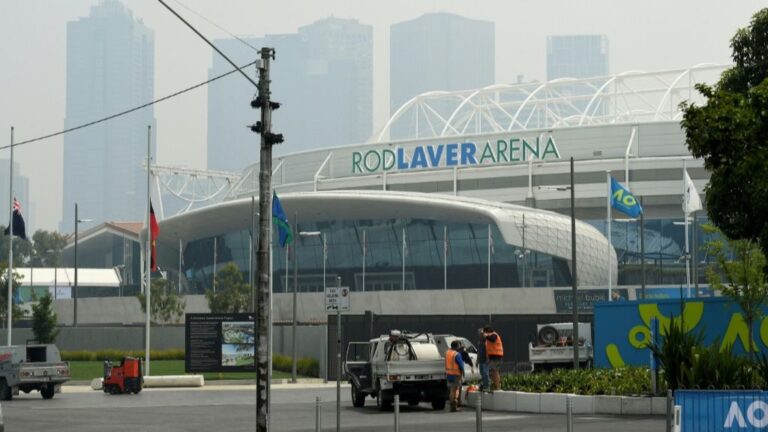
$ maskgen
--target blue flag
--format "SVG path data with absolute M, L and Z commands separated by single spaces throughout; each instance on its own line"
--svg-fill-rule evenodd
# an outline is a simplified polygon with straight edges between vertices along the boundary
M 642 208 L 634 195 L 619 182 L 615 178 L 611 177 L 611 195 L 610 199 L 612 207 L 624 213 L 633 218 L 635 218 L 642 214 Z
M 293 236 L 291 228 L 286 215 L 283 209 L 279 199 L 275 192 L 273 194 L 272 212 L 273 224 L 277 227 L 279 236 L 279 242 L 281 247 L 285 247 L 286 244 L 292 243 Z

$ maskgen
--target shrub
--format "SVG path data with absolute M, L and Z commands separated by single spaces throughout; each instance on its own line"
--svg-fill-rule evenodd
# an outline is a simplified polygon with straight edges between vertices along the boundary
M 299 358 L 297 361 L 297 374 L 312 377 L 319 377 L 319 360 L 312 358 Z M 276 370 L 290 373 L 292 370 L 292 360 L 291 356 L 280 354 L 273 354 L 273 370 Z
M 551 392 L 558 393 L 572 393 L 586 395 L 604 395 L 608 394 L 629 395 L 650 394 L 650 371 L 646 368 L 627 367 L 619 369 L 581 369 L 577 370 L 565 369 L 557 369 L 550 372 L 507 375 L 502 380 L 502 389 L 530 392 L 543 393 Z
M 114 360 L 118 360 L 124 357 L 145 357 L 145 352 L 142 350 L 123 350 L 112 349 L 108 350 L 86 351 L 85 350 L 77 351 L 62 351 L 61 356 L 63 361 L 102 361 L 107 359 Z M 167 350 L 151 350 L 150 355 L 152 360 L 182 360 L 186 357 L 183 349 L 169 349 Z
M 682 387 L 690 388 L 686 383 L 686 379 L 683 374 L 685 369 L 690 369 L 693 362 L 693 356 L 697 347 L 700 347 L 703 341 L 703 332 L 686 332 L 684 324 L 682 320 L 676 320 L 673 316 L 667 329 L 663 337 L 663 344 L 659 345 L 652 342 L 647 346 L 656 356 L 660 365 L 664 372 L 667 388 L 675 390 Z

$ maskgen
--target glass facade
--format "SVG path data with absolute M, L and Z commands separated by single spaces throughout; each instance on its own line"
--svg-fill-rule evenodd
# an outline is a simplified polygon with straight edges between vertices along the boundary
M 299 223 L 295 243 L 288 249 L 276 247 L 273 251 L 273 287 L 275 292 L 291 292 L 296 271 L 299 292 L 319 292 L 323 290 L 323 274 L 327 285 L 335 284 L 338 276 L 342 284 L 356 291 L 487 288 L 534 286 L 567 286 L 571 284 L 569 264 L 566 260 L 505 243 L 496 226 L 484 224 L 452 223 L 421 219 L 388 219 L 380 220 L 335 221 Z M 243 230 L 216 237 L 190 242 L 184 250 L 184 269 L 188 284 L 187 293 L 198 294 L 211 288 L 214 264 L 219 268 L 230 262 L 236 263 L 248 279 L 250 231 Z
M 646 269 L 646 285 L 686 285 L 685 261 L 683 257 L 685 248 L 685 235 L 684 218 L 644 219 L 644 242 Z M 618 263 L 618 285 L 641 285 L 642 265 L 641 233 L 640 220 L 614 219 L 611 225 L 611 240 L 616 252 Z M 697 263 L 699 284 L 707 284 L 705 269 L 712 263 L 713 259 L 702 246 L 711 240 L 713 234 L 705 233 L 701 227 L 709 221 L 704 217 L 689 222 L 689 248 L 692 258 L 692 263 Z M 585 220 L 606 235 L 606 220 Z M 694 283 L 693 274 L 690 282 Z

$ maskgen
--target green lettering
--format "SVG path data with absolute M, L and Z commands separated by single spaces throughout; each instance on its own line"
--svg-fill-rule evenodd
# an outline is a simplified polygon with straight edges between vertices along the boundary
M 394 167 L 396 161 L 396 157 L 395 152 L 389 149 L 384 149 L 382 152 L 383 161 L 382 164 L 382 170 L 387 171 Z
M 554 140 L 552 136 L 549 136 L 547 140 L 544 152 L 542 156 L 542 159 L 546 159 L 548 154 L 554 154 L 555 158 L 560 159 L 561 157 Z
M 507 143 L 504 139 L 501 139 L 497 140 L 497 152 L 498 162 L 507 161 L 509 160 L 506 153 L 507 147 Z
M 373 172 L 379 169 L 381 165 L 382 160 L 381 159 L 381 155 L 375 150 L 369 150 L 365 155 L 363 161 L 363 165 L 367 172 Z M 375 162 L 375 164 L 370 164 L 372 158 Z
M 535 149 L 524 139 L 522 140 L 523 146 L 523 160 L 527 160 L 526 150 L 530 150 L 531 153 L 537 158 L 539 158 L 540 146 L 539 142 L 539 138 L 537 136 L 535 144 Z
M 492 146 L 487 141 L 480 159 L 479 163 L 482 164 L 486 158 L 490 159 L 493 163 L 497 163 L 496 157 L 493 152 Z
M 520 147 L 515 146 L 514 143 L 520 141 L 520 139 L 516 138 L 512 138 L 509 142 L 509 151 L 510 155 L 509 157 L 509 161 L 519 161 L 521 160 L 517 155 L 516 157 L 515 153 L 520 151 Z
M 362 159 L 362 154 L 359 152 L 353 152 L 352 157 L 352 173 L 362 173 L 362 169 L 360 167 L 360 163 Z

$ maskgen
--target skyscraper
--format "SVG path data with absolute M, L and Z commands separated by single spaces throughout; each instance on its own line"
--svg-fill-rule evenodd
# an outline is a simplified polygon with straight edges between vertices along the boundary
M 65 127 L 68 128 L 114 114 L 152 100 L 154 96 L 154 34 L 141 20 L 134 18 L 132 12 L 117 0 L 105 0 L 91 8 L 89 16 L 67 23 L 67 93 Z M 78 203 L 81 218 L 93 219 L 93 224 L 109 220 L 142 220 L 146 206 L 146 172 L 142 165 L 146 158 L 147 126 L 152 125 L 153 157 L 155 128 L 154 109 L 149 107 L 121 117 L 64 135 L 63 192 L 63 217 L 60 229 L 68 231 L 73 229 L 74 204 Z
M 547 36 L 547 80 L 552 80 L 558 78 L 587 78 L 605 76 L 609 74 L 609 46 L 607 37 L 603 35 L 565 35 L 561 36 Z
M 476 20 L 448 13 L 430 13 L 409 21 L 393 24 L 390 31 L 390 112 L 393 113 L 411 98 L 428 91 L 475 89 L 495 83 L 495 24 L 491 22 Z M 391 131 L 396 135 L 404 131 Z
M 353 20 L 326 18 L 299 29 L 297 34 L 267 35 L 262 38 L 224 39 L 213 42 L 240 66 L 255 60 L 261 47 L 273 47 L 276 51 L 276 60 L 271 63 L 272 99 L 281 103 L 283 107 L 273 113 L 273 131 L 284 134 L 285 142 L 275 147 L 276 155 L 364 141 L 372 134 L 372 27 Z M 258 160 L 260 138 L 245 127 L 258 120 L 259 112 L 248 107 L 257 90 L 242 77 L 232 75 L 210 84 L 208 91 L 208 169 L 238 172 Z M 211 78 L 233 69 L 214 52 L 213 61 L 209 74 Z M 249 67 L 247 73 L 256 76 L 255 67 Z

